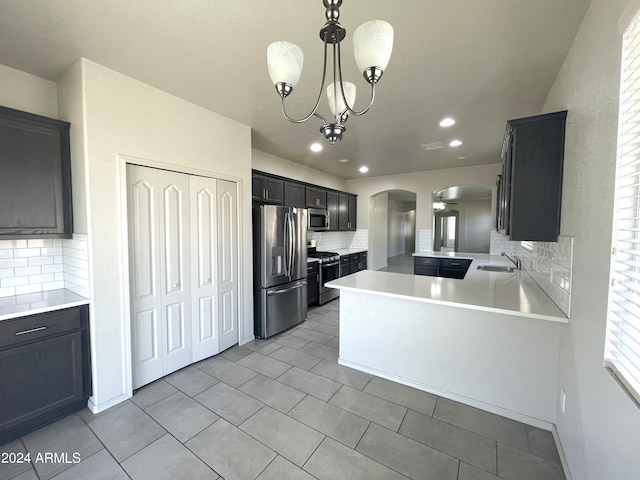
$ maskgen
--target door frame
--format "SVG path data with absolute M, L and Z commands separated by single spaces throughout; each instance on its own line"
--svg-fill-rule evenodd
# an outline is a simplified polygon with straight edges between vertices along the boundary
M 129 275 L 130 270 L 128 217 L 127 200 L 127 182 L 126 165 L 130 164 L 187 174 L 231 181 L 236 183 L 237 192 L 237 234 L 238 260 L 237 271 L 238 279 L 242 278 L 241 273 L 246 262 L 245 255 L 241 254 L 244 241 L 242 221 L 243 204 L 244 200 L 242 178 L 216 172 L 203 170 L 125 154 L 117 154 L 117 168 L 119 172 L 118 197 L 121 230 L 122 234 L 120 240 L 121 244 L 122 258 L 120 269 L 123 291 L 121 297 L 121 308 L 124 313 L 122 336 L 124 372 L 124 387 L 126 398 L 133 397 L 133 373 L 131 319 L 130 286 Z M 244 300 L 252 292 L 247 292 L 242 282 L 238 281 L 238 339 L 239 345 L 245 335 L 243 319 L 245 315 Z M 114 400 L 114 405 L 120 402 Z M 252 261 L 250 255 L 248 261 Z
M 459 211 L 455 210 L 445 210 L 441 211 L 435 212 L 434 217 L 434 238 L 433 251 L 441 251 L 441 246 L 439 241 L 441 236 L 441 221 L 443 218 L 452 217 L 452 216 L 456 218 L 455 236 L 454 247 L 454 251 L 458 252 L 459 230 Z

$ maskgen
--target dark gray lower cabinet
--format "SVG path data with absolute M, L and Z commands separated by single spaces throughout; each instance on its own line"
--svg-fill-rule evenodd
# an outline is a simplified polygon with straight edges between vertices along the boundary
M 433 276 L 462 279 L 465 275 L 471 263 L 470 259 L 450 258 L 422 257 L 415 257 L 414 262 L 414 275 Z
M 358 272 L 359 271 L 367 269 L 367 251 L 346 255 L 341 256 L 340 261 L 340 275 L 341 277 Z
M 47 313 L 7 320 L 0 322 L 0 413 L 0 444 L 10 441 L 68 414 L 86 407 L 91 392 L 91 380 L 88 312 L 88 306 L 80 306 Z
M 314 261 L 315 262 L 309 262 L 307 266 L 307 280 L 308 302 L 308 306 L 314 305 L 318 303 L 319 297 L 319 263 Z

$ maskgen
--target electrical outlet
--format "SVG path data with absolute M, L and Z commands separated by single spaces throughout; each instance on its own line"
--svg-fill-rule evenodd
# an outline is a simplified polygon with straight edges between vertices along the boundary
M 560 391 L 560 404 L 561 412 L 564 414 L 566 410 L 566 394 L 564 390 L 562 388 Z

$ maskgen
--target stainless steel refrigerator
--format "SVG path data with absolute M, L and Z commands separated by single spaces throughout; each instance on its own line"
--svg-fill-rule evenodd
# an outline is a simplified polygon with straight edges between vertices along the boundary
M 254 321 L 255 336 L 259 338 L 267 338 L 291 327 L 305 320 L 307 315 L 307 248 L 306 244 L 307 222 L 307 209 L 267 205 L 253 206 L 252 222 L 253 226 Z

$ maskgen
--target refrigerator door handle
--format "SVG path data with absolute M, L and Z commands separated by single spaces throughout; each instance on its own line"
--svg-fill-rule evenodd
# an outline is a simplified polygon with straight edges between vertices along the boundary
M 304 280 L 299 283 L 291 287 L 279 290 L 268 290 L 267 292 L 267 296 L 277 295 L 286 293 L 303 287 L 307 285 L 307 282 L 308 281 Z
M 287 217 L 289 224 L 289 258 L 288 267 L 289 265 L 288 276 L 291 278 L 293 275 L 293 271 L 295 256 L 294 258 L 295 250 L 295 241 L 296 233 L 294 229 L 294 225 L 293 214 L 289 213 L 288 212 Z
M 286 213 L 284 219 L 284 275 L 290 278 L 290 226 L 288 213 Z

